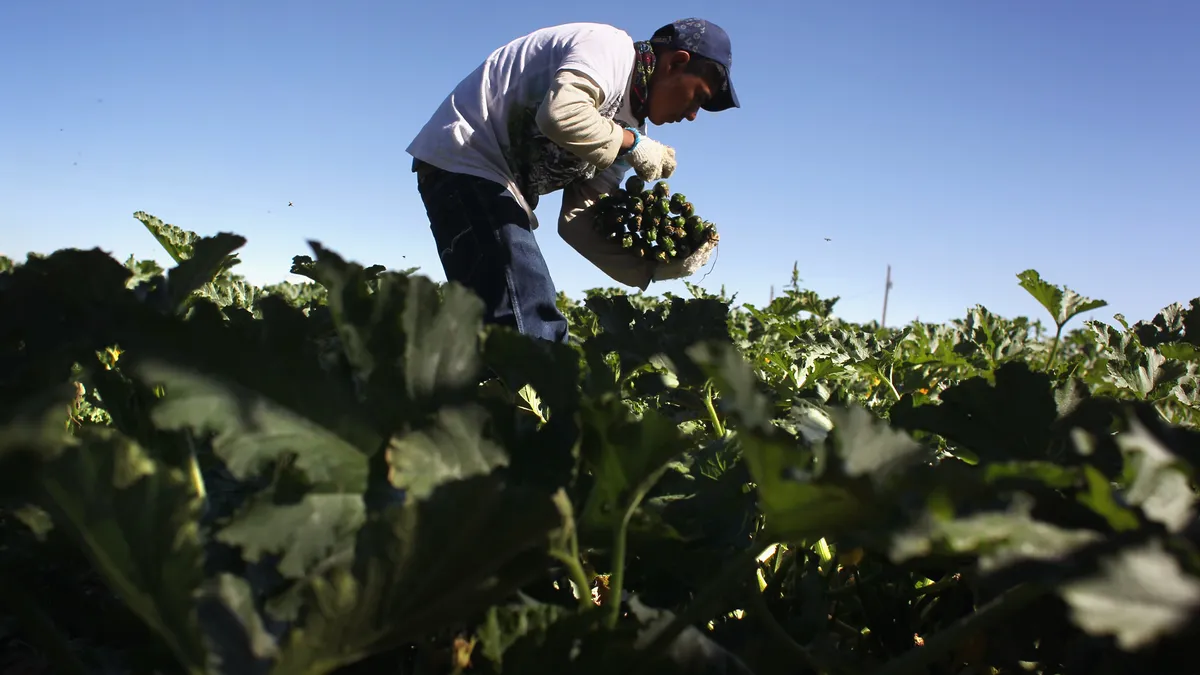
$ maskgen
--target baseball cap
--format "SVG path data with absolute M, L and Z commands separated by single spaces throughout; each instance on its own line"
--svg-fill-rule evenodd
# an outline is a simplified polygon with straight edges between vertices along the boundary
M 702 108 L 710 112 L 716 112 L 735 107 L 741 108 L 731 80 L 732 55 L 730 37 L 721 27 L 711 22 L 698 18 L 685 18 L 659 28 L 650 39 L 651 44 L 689 52 L 694 55 L 710 59 L 719 64 L 724 72 L 724 81 L 722 87 Z

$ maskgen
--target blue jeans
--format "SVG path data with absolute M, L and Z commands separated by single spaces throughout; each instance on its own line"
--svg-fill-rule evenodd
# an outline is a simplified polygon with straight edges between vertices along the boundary
M 455 281 L 474 291 L 485 302 L 484 322 L 513 327 L 521 333 L 551 341 L 566 343 L 569 339 L 568 322 L 556 306 L 557 292 L 532 230 L 529 217 L 504 186 L 495 182 L 464 174 L 449 172 L 424 164 L 418 180 L 418 189 L 424 203 L 441 262 L 448 281 Z M 421 164 L 414 161 L 414 170 Z

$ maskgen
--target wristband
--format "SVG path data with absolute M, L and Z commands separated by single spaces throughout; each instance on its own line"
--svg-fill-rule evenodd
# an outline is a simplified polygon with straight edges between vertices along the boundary
M 623 150 L 618 154 L 623 155 L 628 154 L 633 152 L 640 142 L 642 135 L 636 128 L 626 127 L 624 129 L 634 134 L 634 143 L 628 148 Z

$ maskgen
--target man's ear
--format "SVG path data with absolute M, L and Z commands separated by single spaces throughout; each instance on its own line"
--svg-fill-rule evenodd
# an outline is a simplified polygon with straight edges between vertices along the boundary
M 673 71 L 683 69 L 690 60 L 691 56 L 688 52 L 681 50 L 671 50 L 666 56 L 666 62 L 668 69 Z

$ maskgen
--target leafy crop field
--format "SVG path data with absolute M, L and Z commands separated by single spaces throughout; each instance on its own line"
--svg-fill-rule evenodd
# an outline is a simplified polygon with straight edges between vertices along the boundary
M 1185 673 L 1199 632 L 1200 548 L 1194 473 L 1200 465 L 1200 297 L 1137 320 L 1094 321 L 1104 305 L 1026 271 L 1016 275 L 1038 320 L 999 317 L 978 306 L 953 323 L 883 328 L 832 319 L 835 301 L 794 285 L 763 308 L 689 286 L 692 295 L 661 300 L 609 290 L 560 301 L 574 328 L 570 345 L 540 344 L 507 330 L 482 327 L 478 299 L 457 286 L 347 261 L 316 243 L 291 268 L 312 281 L 255 288 L 234 274 L 241 236 L 200 237 L 140 212 L 136 217 L 173 257 L 171 269 L 90 249 L 0 263 L 0 596 L 3 673 L 317 673 L 639 675 L 720 673 L 857 675 Z

